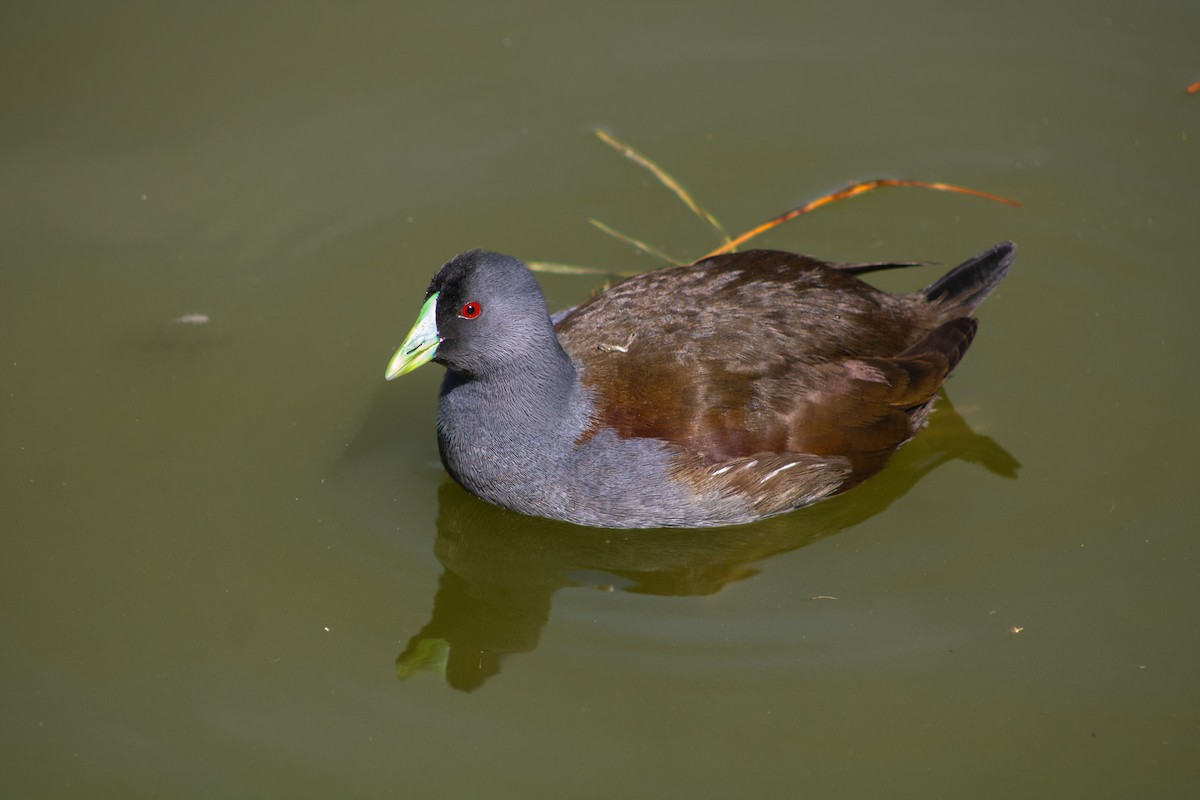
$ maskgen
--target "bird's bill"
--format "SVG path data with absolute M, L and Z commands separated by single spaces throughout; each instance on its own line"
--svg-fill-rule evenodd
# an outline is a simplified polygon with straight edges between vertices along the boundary
M 394 354 L 388 365 L 385 377 L 389 381 L 413 370 L 433 359 L 441 342 L 436 323 L 436 305 L 439 292 L 435 292 L 425 302 L 420 311 L 416 322 L 406 338 Z

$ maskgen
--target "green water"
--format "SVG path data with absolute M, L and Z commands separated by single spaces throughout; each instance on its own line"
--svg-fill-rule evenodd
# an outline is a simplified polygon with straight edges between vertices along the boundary
M 1197 4 L 916 4 L 504 4 L 270 3 L 226 5 L 16 3 L 0 8 L 0 752 L 6 795 L 17 797 L 1194 797 L 1200 786 L 1200 675 L 1195 397 L 1200 98 L 1183 92 L 1200 74 Z M 385 385 L 382 370 L 417 312 L 429 277 L 449 255 L 478 245 L 536 259 L 638 271 L 658 264 L 588 226 L 592 216 L 685 259 L 714 247 L 714 236 L 650 176 L 592 137 L 600 125 L 657 159 L 735 232 L 858 178 L 945 180 L 1020 199 L 1022 209 L 920 189 L 891 189 L 821 210 L 758 241 L 835 260 L 959 260 L 1009 237 L 1021 246 L 1014 273 L 980 310 L 980 336 L 948 385 L 949 404 L 881 477 L 825 505 L 737 531 L 659 534 L 589 532 L 496 511 L 463 494 L 440 470 L 434 436 L 437 366 Z M 552 308 L 585 298 L 602 278 L 544 276 Z M 892 290 L 925 285 L 934 269 L 876 280 Z

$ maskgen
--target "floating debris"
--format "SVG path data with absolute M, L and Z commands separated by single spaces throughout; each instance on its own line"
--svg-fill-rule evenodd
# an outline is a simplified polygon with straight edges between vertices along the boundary
M 189 313 L 172 319 L 171 322 L 175 324 L 186 325 L 203 325 L 207 324 L 211 321 L 209 315 L 202 313 Z

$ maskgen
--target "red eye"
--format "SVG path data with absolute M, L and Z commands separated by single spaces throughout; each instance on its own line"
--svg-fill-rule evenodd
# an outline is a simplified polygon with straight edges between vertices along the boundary
M 460 309 L 459 316 L 465 319 L 473 319 L 478 317 L 482 310 L 481 306 L 478 302 L 472 301 L 467 303 Z

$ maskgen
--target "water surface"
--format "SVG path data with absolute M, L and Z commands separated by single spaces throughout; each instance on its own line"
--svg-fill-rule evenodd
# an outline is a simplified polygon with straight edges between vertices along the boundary
M 10 3 L 0 13 L 0 357 L 0 587 L 3 773 L 12 796 L 445 796 L 1194 797 L 1200 729 L 1195 463 L 1196 214 L 1200 199 L 1200 98 L 1183 92 L 1200 74 L 1196 4 L 865 5 L 837 10 L 794 4 L 431 5 L 264 3 L 252 10 L 120 2 L 95 7 Z M 931 428 L 871 483 L 823 506 L 731 532 L 651 534 L 588 532 L 490 509 L 453 486 L 438 465 L 434 430 L 437 366 L 384 385 L 383 366 L 413 320 L 429 277 L 453 253 L 478 245 L 539 259 L 638 271 L 658 264 L 587 226 L 593 216 L 685 259 L 703 255 L 716 241 L 665 189 L 591 136 L 600 125 L 658 159 L 733 231 L 860 178 L 944 180 L 1019 198 L 1022 209 L 916 189 L 892 189 L 822 210 L 759 241 L 836 260 L 958 261 L 1004 238 L 1021 246 L 1014 273 L 980 310 L 981 331 Z M 602 278 L 545 276 L 553 308 L 583 299 Z M 916 289 L 939 271 L 879 276 L 888 289 Z

